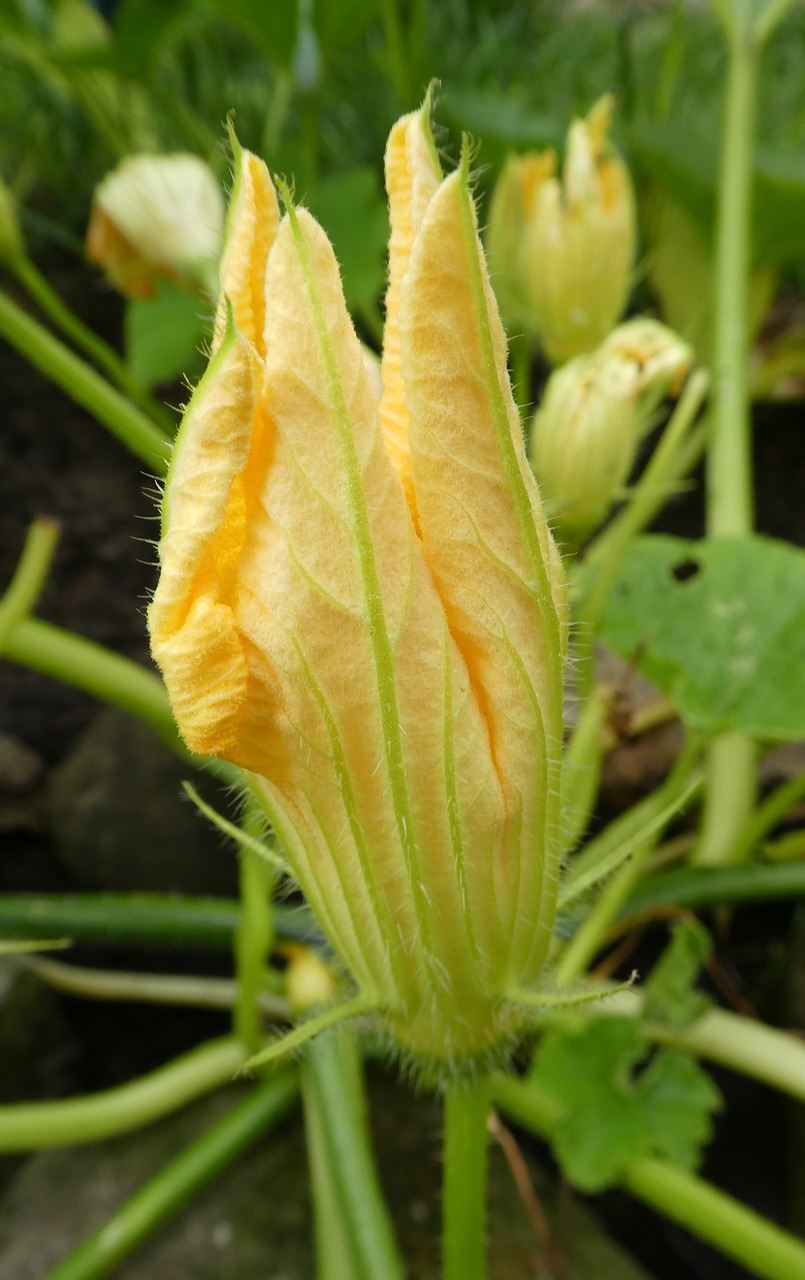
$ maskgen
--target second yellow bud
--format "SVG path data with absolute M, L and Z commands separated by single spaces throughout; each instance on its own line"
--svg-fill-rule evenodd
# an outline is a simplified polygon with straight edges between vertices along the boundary
M 608 94 L 594 106 L 585 119 L 571 123 L 561 179 L 556 172 L 556 156 L 552 150 L 509 158 L 497 184 L 490 209 L 487 244 L 493 281 L 503 314 L 510 328 L 522 328 L 538 337 L 551 362 L 556 364 L 594 349 L 617 322 L 627 302 L 636 243 L 636 218 L 634 194 L 628 169 L 608 137 L 613 100 Z

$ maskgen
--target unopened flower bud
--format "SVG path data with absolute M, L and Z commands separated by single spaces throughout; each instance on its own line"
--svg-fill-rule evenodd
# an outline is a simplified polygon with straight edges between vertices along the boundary
M 138 155 L 126 159 L 104 178 L 95 191 L 86 240 L 87 258 L 103 267 L 112 284 L 129 297 L 146 298 L 153 295 L 158 278 L 164 277 L 191 289 L 205 289 L 219 257 L 223 232 L 224 206 L 219 184 L 206 164 L 193 154 L 178 153 L 167 155 Z
M 691 349 L 672 331 L 654 320 L 637 319 L 617 328 L 593 355 L 576 357 L 550 375 L 542 402 L 533 418 L 528 452 L 549 511 L 564 541 L 576 546 L 605 518 L 631 472 L 645 419 L 661 396 L 676 394 L 693 361 Z
M 612 331 L 595 354 L 596 361 L 601 363 L 613 356 L 620 356 L 632 366 L 632 374 L 639 396 L 652 389 L 675 398 L 690 369 L 694 359 L 692 347 L 669 327 L 651 318 L 637 317 L 619 326 Z
M 296 1013 L 303 1013 L 309 1009 L 324 1006 L 330 1003 L 336 992 L 335 980 L 331 970 L 314 951 L 308 947 L 297 944 L 290 944 L 285 948 L 288 959 L 287 980 L 288 997 L 292 1008 Z
M 535 322 L 523 273 L 522 252 L 526 221 L 526 209 L 533 204 L 533 191 L 539 183 L 552 177 L 556 166 L 553 151 L 508 157 L 494 188 L 490 204 L 485 240 L 490 276 L 504 323 L 510 331 L 520 329 L 530 333 L 535 332 Z
M 585 119 L 574 121 L 570 128 L 562 178 L 548 175 L 527 189 L 521 265 L 532 317 L 547 355 L 555 364 L 596 348 L 617 321 L 627 301 L 636 240 L 635 200 L 628 170 L 608 137 L 612 100 L 608 95 L 600 100 Z

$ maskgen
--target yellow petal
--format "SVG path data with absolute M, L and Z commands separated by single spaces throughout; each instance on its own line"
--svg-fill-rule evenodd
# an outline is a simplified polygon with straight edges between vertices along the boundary
M 400 282 L 407 266 L 413 240 L 429 202 L 437 188 L 442 176 L 430 129 L 430 94 L 419 110 L 403 117 L 394 125 L 388 140 L 385 157 L 386 185 L 388 194 L 391 231 L 389 247 L 389 282 L 386 297 L 386 318 L 381 372 L 383 391 L 381 402 L 381 419 L 387 447 L 393 462 L 402 479 L 411 511 L 415 514 L 408 447 L 408 420 L 400 362 L 399 320 L 398 316 Z
M 220 267 L 220 290 L 212 350 L 217 350 L 226 328 L 227 298 L 231 304 L 235 325 L 261 356 L 265 356 L 265 277 L 268 257 L 279 223 L 279 208 L 275 191 L 265 163 L 251 152 L 241 148 L 232 135 L 236 173 L 227 218 L 224 249 Z
M 447 614 L 450 630 L 466 662 L 475 696 L 487 719 L 494 762 L 506 805 L 504 847 L 496 868 L 499 895 L 512 929 L 511 968 L 520 973 L 531 950 L 536 919 L 549 919 L 549 901 L 556 870 L 555 830 L 561 726 L 561 666 L 564 643 L 564 594 L 560 562 L 545 521 L 539 496 L 524 454 L 520 422 L 507 377 L 505 340 L 478 237 L 465 160 L 460 171 L 447 178 L 431 201 L 413 247 L 399 298 L 402 367 L 409 413 L 412 470 L 423 545 Z M 548 769 L 548 792 L 534 784 Z M 536 947 L 544 955 L 547 938 L 542 936 Z
M 402 487 L 384 445 L 375 397 L 345 304 L 332 247 L 310 216 L 303 209 L 281 228 L 270 259 L 265 403 L 276 428 L 276 453 L 261 502 L 270 521 L 242 561 L 239 626 L 256 650 L 267 649 L 282 678 L 282 694 L 292 730 L 287 746 L 295 805 L 308 804 L 323 834 L 318 847 L 331 850 L 332 870 L 316 867 L 317 879 L 342 877 L 340 892 L 362 922 L 366 910 L 378 922 L 397 987 L 434 990 L 434 973 L 473 983 L 472 949 L 446 775 L 467 769 L 459 785 L 471 791 L 475 805 L 466 805 L 467 823 L 493 843 L 500 806 L 485 744 L 485 726 L 472 701 L 407 510 Z M 487 880 L 485 910 L 491 935 L 493 909 Z M 456 741 L 447 760 L 445 716 Z
M 231 328 L 191 399 L 174 449 L 163 506 L 163 535 L 160 546 L 161 575 L 148 615 L 154 657 L 162 669 L 178 724 L 189 747 L 202 754 L 227 756 L 241 731 L 247 687 L 246 666 L 232 614 L 233 567 L 245 535 L 245 512 L 240 474 L 248 458 L 256 412 L 258 377 L 255 355 L 245 340 Z

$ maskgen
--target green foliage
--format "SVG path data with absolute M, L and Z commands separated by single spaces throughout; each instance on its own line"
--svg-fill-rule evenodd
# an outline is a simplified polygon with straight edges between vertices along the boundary
M 679 1029 L 688 1026 L 704 1013 L 710 1003 L 708 997 L 693 987 L 713 948 L 708 932 L 697 920 L 681 921 L 675 926 L 671 942 L 653 969 L 645 985 L 643 1016 L 646 1021 L 663 1024 Z
M 689 1171 L 697 1166 L 700 1148 L 711 1136 L 711 1114 L 720 1107 L 720 1095 L 710 1079 L 689 1055 L 662 1050 L 645 1062 L 647 1050 L 638 1025 L 631 1019 L 603 1015 L 579 1028 L 549 1032 L 538 1048 L 530 1078 L 555 1101 L 560 1111 L 554 1150 L 567 1178 L 582 1191 L 595 1192 L 617 1183 L 622 1172 L 632 1161 L 646 1155 L 665 1156 Z
M 132 300 L 127 304 L 124 323 L 124 335 L 127 364 L 134 379 L 146 389 L 185 375 L 190 377 L 200 368 L 202 344 L 210 329 L 209 316 L 205 312 L 205 304 L 196 296 L 185 292 L 165 281 L 154 298 L 146 300 Z
M 604 613 L 601 638 L 617 652 L 630 659 L 672 699 L 680 715 L 696 730 L 713 733 L 736 729 L 764 740 L 797 740 L 805 734 L 805 552 L 787 544 L 761 536 L 710 539 L 702 543 L 662 536 L 645 536 L 631 548 Z

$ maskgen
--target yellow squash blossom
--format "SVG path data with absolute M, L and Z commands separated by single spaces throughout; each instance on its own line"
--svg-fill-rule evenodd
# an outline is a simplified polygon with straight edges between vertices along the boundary
M 395 125 L 385 153 L 392 229 L 380 403 L 346 307 L 333 248 L 312 215 L 287 201 L 283 217 L 265 165 L 251 153 L 236 151 L 236 179 L 227 226 L 214 354 L 184 416 L 166 486 L 160 547 L 161 577 L 149 614 L 153 653 L 163 671 L 179 727 L 191 749 L 233 762 L 249 772 L 293 872 L 351 979 L 399 1044 L 419 1059 L 450 1063 L 484 1055 L 517 1034 L 525 1016 L 515 994 L 538 983 L 552 932 L 556 888 L 564 612 L 563 576 L 525 453 L 506 368 L 506 345 L 477 232 L 467 164 L 443 180 L 424 107 Z
M 509 158 L 493 193 L 487 238 L 493 282 L 499 293 L 506 323 L 537 335 L 552 363 L 559 363 L 595 348 L 618 321 L 627 302 L 636 243 L 635 199 L 629 173 L 608 136 L 613 102 L 609 94 L 600 100 L 583 120 L 575 120 L 570 126 L 561 180 L 556 173 L 556 156 L 553 150 Z
M 128 297 L 147 298 L 154 294 L 159 277 L 167 278 L 191 289 L 204 290 L 220 254 L 224 215 L 223 199 L 215 176 L 203 161 L 190 153 L 159 155 L 142 154 L 128 157 L 102 179 L 94 194 L 85 247 L 88 259 L 102 267 L 113 285 Z

